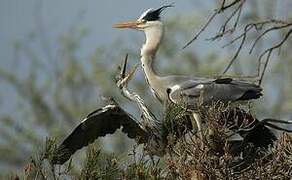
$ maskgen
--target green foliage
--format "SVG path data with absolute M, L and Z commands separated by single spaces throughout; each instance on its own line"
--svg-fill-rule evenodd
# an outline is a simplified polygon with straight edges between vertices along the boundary
M 118 169 L 117 159 L 114 157 L 109 156 L 104 160 L 101 162 L 100 156 L 101 158 L 101 153 L 100 149 L 98 149 L 93 145 L 92 145 L 88 147 L 88 148 L 86 156 L 85 163 L 83 166 L 79 179 L 85 180 L 86 179 L 116 179 L 121 176 L 121 172 L 119 168 Z
M 100 149 L 97 148 L 98 144 L 94 143 L 94 144 L 88 146 L 86 153 L 86 157 L 84 160 L 80 173 L 72 172 L 74 170 L 74 166 L 71 160 L 61 167 L 58 165 L 54 165 L 51 163 L 54 156 L 56 156 L 56 147 L 57 145 L 55 139 L 48 138 L 45 144 L 43 151 L 40 155 L 35 155 L 35 157 L 31 159 L 30 163 L 27 164 L 24 169 L 25 172 L 19 176 L 23 178 L 27 180 L 34 179 L 62 179 L 66 178 L 75 179 L 75 178 L 83 180 L 92 179 L 103 179 L 107 180 L 124 178 L 122 179 L 142 179 L 146 180 L 151 179 L 155 180 L 162 179 L 161 173 L 162 169 L 158 167 L 158 162 L 154 164 L 149 163 L 149 158 L 142 154 L 140 158 L 136 153 L 136 149 L 133 150 L 133 154 L 129 155 L 129 159 L 132 159 L 127 167 L 123 167 L 124 162 L 120 160 L 113 155 L 109 155 L 102 153 Z M 9 175 L 9 177 L 20 177 L 15 175 Z
M 89 35 L 86 28 L 80 28 L 80 24 L 74 24 L 69 29 L 61 34 L 56 42 L 51 42 L 43 36 L 44 32 L 32 32 L 22 41 L 16 41 L 13 53 L 15 59 L 6 61 L 12 62 L 10 67 L 0 67 L 0 76 L 1 82 L 9 86 L 15 98 L 5 96 L 5 92 L 1 91 L 1 102 L 0 107 L 4 109 L 2 101 L 10 101 L 13 107 L 8 111 L 0 113 L 0 134 L 2 141 L 0 145 L 0 151 L 1 171 L 7 171 L 11 169 L 16 169 L 20 170 L 27 161 L 29 156 L 37 151 L 43 142 L 44 137 L 53 135 L 59 141 L 65 137 L 80 120 L 93 109 L 99 107 L 101 95 L 114 96 L 128 109 L 129 105 L 120 95 L 115 87 L 113 79 L 116 73 L 116 68 L 126 53 L 130 53 L 130 63 L 137 63 L 139 59 L 139 52 L 131 48 L 121 47 L 125 40 L 118 40 L 108 45 L 102 45 L 93 48 L 93 52 L 83 55 L 79 53 L 88 47 L 81 42 Z M 229 47 L 216 52 L 216 47 L 209 42 L 204 41 L 203 46 L 205 50 L 201 52 L 195 50 L 202 42 L 195 44 L 195 48 L 190 47 L 182 51 L 183 42 L 187 42 L 197 29 L 202 24 L 206 14 L 201 14 L 201 11 L 194 11 L 189 14 L 180 15 L 166 20 L 166 31 L 165 39 L 157 56 L 160 61 L 156 63 L 162 74 L 183 74 L 209 76 L 220 73 L 230 58 L 231 54 L 235 51 L 235 47 Z M 291 92 L 292 88 L 291 53 L 292 40 L 288 40 L 286 46 L 282 47 L 280 56 L 270 63 L 270 68 L 263 82 L 265 93 L 263 100 L 260 100 L 261 105 L 256 107 L 258 116 L 274 117 L 281 116 L 285 118 L 291 116 L 292 98 Z M 255 68 L 254 58 L 242 53 L 237 64 L 234 65 L 234 74 L 254 74 Z M 146 103 L 153 109 L 158 109 L 157 103 L 149 92 L 146 84 L 140 77 L 132 80 L 130 85 L 138 91 L 140 95 L 146 99 Z M 253 19 L 261 19 L 266 13 L 273 14 L 275 6 L 268 6 L 269 10 L 263 8 L 259 12 L 257 8 L 262 2 L 250 1 L 250 12 L 244 15 L 244 20 Z M 116 135 L 117 142 L 111 138 L 112 148 L 122 154 L 128 151 L 125 136 Z M 174 120 L 181 120 L 183 126 L 184 119 L 174 113 L 166 113 L 166 119 Z M 35 157 L 31 166 L 37 169 L 40 178 L 40 166 L 37 162 L 41 161 L 43 157 Z M 133 171 L 129 174 L 139 174 L 140 168 L 142 172 L 145 165 L 132 166 Z M 272 36 L 272 38 L 282 38 L 282 34 Z M 75 158 L 77 162 L 82 161 L 82 156 Z M 133 46 L 141 46 L 134 39 Z M 53 142 L 47 149 L 54 149 Z M 172 177 L 178 177 L 173 170 Z M 151 170 L 144 177 L 149 177 Z M 260 53 L 261 47 L 255 52 Z M 47 45 L 54 44 L 54 48 Z M 76 172 L 80 167 L 76 165 Z M 273 0 L 266 1 L 272 4 Z M 174 129 L 170 125 L 168 129 Z
M 156 180 L 163 179 L 162 171 L 163 171 L 161 167 L 159 165 L 159 161 L 158 159 L 155 163 L 154 157 L 148 157 L 146 156 L 144 151 L 140 152 L 141 154 L 142 155 L 138 155 L 136 147 L 134 146 L 132 153 L 129 154 L 130 156 L 133 160 L 133 162 L 128 165 L 125 170 L 123 176 L 124 179 L 131 180 L 141 180 L 139 179 L 146 180 Z M 151 161 L 151 162 L 148 161 L 152 160 Z
M 164 124 L 163 122 L 164 130 L 163 135 L 168 141 L 168 146 L 170 146 L 176 143 L 176 139 L 183 136 L 184 134 L 190 130 L 192 130 L 197 133 L 197 126 L 195 122 L 192 122 L 188 115 L 190 115 L 190 112 L 187 112 L 187 108 L 186 103 L 182 101 L 181 103 L 177 104 L 171 103 L 171 102 L 166 104 L 165 106 L 164 117 Z
M 24 169 L 24 174 L 19 174 L 21 178 L 28 179 L 125 179 L 129 180 L 136 179 L 148 180 L 169 179 L 267 179 L 271 178 L 276 179 L 287 179 L 291 176 L 292 156 L 292 136 L 284 134 L 266 151 L 258 151 L 254 157 L 256 157 L 255 162 L 240 170 L 234 168 L 233 163 L 237 161 L 237 157 L 232 155 L 227 142 L 224 138 L 217 142 L 221 144 L 222 152 L 219 152 L 192 133 L 188 133 L 184 137 L 176 139 L 171 145 L 167 147 L 167 153 L 162 157 L 153 157 L 146 155 L 148 152 L 141 151 L 134 146 L 127 159 L 123 158 L 117 158 L 114 154 L 108 155 L 101 152 L 96 143 L 88 146 L 86 153 L 86 157 L 83 162 L 80 172 L 72 172 L 75 165 L 71 160 L 62 166 L 50 164 L 52 157 L 56 156 L 56 143 L 55 139 L 47 139 L 43 152 L 38 155 L 34 155 L 30 162 Z M 218 116 L 224 109 L 220 105 L 218 108 L 214 106 L 212 110 L 208 112 L 208 120 L 214 124 L 210 128 L 219 129 L 213 133 L 221 133 L 220 129 L 225 129 L 218 124 L 215 126 Z M 169 134 L 169 141 L 176 138 L 174 134 Z M 173 110 L 178 110 L 175 106 Z M 177 111 L 179 115 L 182 111 Z M 9 177 L 19 177 L 14 175 Z
M 29 180 L 32 179 L 48 179 L 48 177 L 51 177 L 51 179 L 56 179 L 56 175 L 54 163 L 53 165 L 52 160 L 56 154 L 57 146 L 56 141 L 55 139 L 47 138 L 46 140 L 44 149 L 42 153 L 34 155 L 34 157 L 31 157 L 30 163 L 26 165 L 25 169 L 24 167 L 25 175 L 24 173 L 24 178 Z

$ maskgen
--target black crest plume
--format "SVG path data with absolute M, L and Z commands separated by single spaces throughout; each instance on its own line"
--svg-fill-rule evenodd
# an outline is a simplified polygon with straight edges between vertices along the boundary
M 170 7 L 174 7 L 171 3 L 170 5 L 166 5 L 159 8 L 155 10 L 151 10 L 141 19 L 148 21 L 153 21 L 158 20 L 160 19 L 160 15 L 163 10 Z

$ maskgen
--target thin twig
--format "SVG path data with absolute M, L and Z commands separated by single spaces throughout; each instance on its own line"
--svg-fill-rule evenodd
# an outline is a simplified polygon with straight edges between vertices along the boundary
M 265 73 L 266 68 L 270 58 L 271 54 L 273 50 L 281 48 L 281 47 L 284 43 L 288 39 L 292 32 L 292 29 L 290 29 L 286 34 L 282 40 L 283 41 L 281 41 L 277 44 L 272 47 L 267 49 L 261 54 L 259 58 L 259 62 L 261 62 L 263 56 L 268 53 L 268 54 L 265 65 L 260 78 L 259 84 L 261 84 L 263 77 Z
M 230 4 L 220 8 L 220 11 L 223 11 L 233 6 L 241 1 L 246 1 L 244 0 L 234 0 L 234 1 L 230 3 Z
M 243 37 L 242 35 L 242 40 L 238 48 L 237 49 L 237 50 L 233 57 L 229 63 L 226 67 L 222 74 L 224 75 L 230 68 L 231 66 L 234 62 L 238 56 L 241 51 L 241 49 L 242 49 L 246 39 L 247 32 L 251 30 L 253 26 L 251 25 L 247 25 L 244 30 Z
M 182 49 L 185 49 L 187 47 L 197 39 L 201 34 L 208 26 L 213 20 L 217 15 L 222 13 L 227 9 L 232 7 L 237 4 L 237 3 L 242 2 L 237 9 L 236 7 L 236 9 L 227 20 L 226 25 L 228 24 L 228 23 L 236 13 L 239 9 L 241 9 L 243 4 L 244 4 L 245 0 L 235 0 L 229 4 L 225 6 L 226 1 L 224 0 L 223 0 L 221 4 L 219 9 L 215 9 L 213 14 L 212 15 L 207 21 L 197 34 L 188 42 L 184 45 Z M 223 34 L 225 33 L 224 31 Z M 239 11 L 241 12 L 241 10 Z
M 195 36 L 187 43 L 186 42 L 186 46 L 185 44 L 182 49 L 185 49 L 187 47 L 197 39 L 200 35 L 207 27 L 212 21 L 214 19 L 218 12 L 216 10 L 213 14 L 208 20 L 205 24 Z
M 280 26 L 274 26 L 266 30 L 258 37 L 257 38 L 254 42 L 249 52 L 250 55 L 253 51 L 256 45 L 261 38 L 266 34 L 272 31 L 273 31 L 286 28 L 290 26 L 292 26 L 292 23 L 290 23 Z
M 231 14 L 223 24 L 220 28 L 219 32 L 213 37 L 206 39 L 208 40 L 212 40 L 212 41 L 224 36 L 225 34 L 230 33 L 230 34 L 234 32 L 236 28 L 239 21 L 239 19 L 243 5 L 243 3 L 246 1 L 242 1 L 242 2 Z M 226 28 L 229 23 L 233 18 L 236 14 L 238 14 L 236 18 L 235 22 L 232 28 L 227 30 L 226 29 Z

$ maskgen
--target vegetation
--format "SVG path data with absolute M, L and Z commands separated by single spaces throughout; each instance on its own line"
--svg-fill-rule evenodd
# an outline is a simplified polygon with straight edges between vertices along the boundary
M 104 103 L 101 96 L 114 96 L 125 109 L 133 113 L 133 107 L 121 97 L 114 85 L 114 77 L 116 73 L 116 68 L 125 54 L 130 53 L 130 63 L 135 63 L 138 58 L 138 51 L 123 47 L 116 48 L 117 44 L 123 44 L 123 38 L 109 45 L 96 47 L 93 52 L 83 55 L 79 53 L 86 48 L 81 42 L 90 35 L 86 28 L 80 28 L 78 22 L 58 37 L 58 41 L 54 43 L 57 48 L 51 48 L 43 32 L 36 31 L 29 34 L 25 40 L 15 42 L 14 51 L 13 67 L 8 68 L 0 67 L 0 83 L 6 85 L 16 98 L 5 98 L 4 91 L 0 92 L 1 101 L 12 101 L 12 107 L 9 111 L 0 113 L 0 163 L 1 177 L 14 179 L 18 177 L 26 179 L 62 179 L 66 178 L 79 179 L 114 179 L 118 177 L 124 179 L 189 179 L 194 178 L 243 179 L 257 178 L 262 179 L 273 177 L 277 179 L 288 179 L 291 175 L 291 163 L 292 137 L 286 134 L 282 134 L 279 139 L 266 153 L 251 166 L 240 173 L 235 173 L 227 166 L 232 158 L 226 149 L 221 156 L 211 153 L 210 147 L 205 145 L 194 136 L 178 140 L 174 145 L 175 133 L 168 138 L 170 142 L 168 154 L 161 160 L 155 159 L 154 163 L 143 151 L 132 147 L 134 143 L 118 132 L 107 140 L 102 139 L 97 141 L 84 152 L 77 153 L 72 160 L 61 167 L 52 165 L 50 161 L 58 144 L 88 112 Z M 231 36 L 216 36 L 216 40 L 223 39 L 219 42 L 195 41 L 193 46 L 180 51 L 184 44 L 194 33 L 194 29 L 198 30 L 204 25 L 203 21 L 205 14 L 201 15 L 192 12 L 172 17 L 166 20 L 167 30 L 166 38 L 158 55 L 161 61 L 157 63 L 162 72 L 208 76 L 219 75 L 229 63 L 225 60 L 232 60 L 234 56 L 230 57 L 230 52 L 236 52 L 238 47 L 236 43 L 227 46 L 223 49 L 209 48 L 215 44 L 219 46 L 225 45 L 229 40 L 237 37 L 241 32 L 229 33 L 223 33 Z M 285 119 L 290 118 L 292 109 L 291 53 L 292 40 L 288 38 L 279 51 L 279 56 L 271 55 L 271 59 L 263 80 L 262 85 L 265 90 L 264 98 L 251 108 L 260 117 L 279 117 Z M 290 27 L 266 35 L 265 41 L 259 42 L 250 57 L 245 48 L 236 57 L 231 69 L 231 74 L 238 75 L 256 74 L 258 61 L 255 61 L 268 46 L 280 41 L 291 31 Z M 271 0 L 246 1 L 238 22 L 236 30 L 243 30 L 245 25 L 259 20 L 276 18 L 282 13 L 277 10 L 276 1 Z M 140 76 L 131 82 L 133 87 L 141 96 L 145 97 L 146 102 L 155 113 L 163 116 L 161 109 L 151 96 Z M 218 31 L 219 23 L 229 18 L 223 13 L 232 14 L 232 9 L 220 12 L 214 24 L 202 34 L 198 40 L 209 38 L 214 29 Z M 260 34 L 272 26 L 263 26 L 262 29 L 253 29 L 248 31 L 248 36 L 243 47 L 248 47 Z M 193 50 L 203 42 L 205 45 L 202 52 Z M 171 119 L 177 118 L 175 114 L 168 113 L 166 118 Z M 280 9 L 291 8 L 291 4 L 286 6 L 283 2 Z M 40 148 L 44 143 L 45 137 L 53 137 L 57 139 L 47 139 L 44 147 Z M 291 21 L 291 14 L 287 14 L 285 21 Z M 4 109 L 5 104 L 0 103 L 0 107 Z M 81 14 L 77 19 L 83 19 Z M 238 6 L 233 6 L 235 11 Z
M 223 152 L 216 151 L 213 146 L 202 142 L 200 138 L 190 133 L 180 138 L 175 137 L 175 134 L 170 133 L 167 138 L 168 142 L 167 153 L 162 157 L 151 157 L 140 147 L 135 146 L 128 156 L 128 160 L 119 158 L 114 154 L 106 154 L 101 152 L 96 143 L 89 145 L 86 151 L 86 157 L 79 171 L 74 166 L 71 159 L 62 166 L 52 164 L 52 160 L 55 155 L 57 147 L 55 139 L 47 139 L 45 146 L 44 151 L 35 157 L 31 158 L 30 162 L 25 167 L 24 174 L 19 175 L 25 179 L 63 179 L 67 178 L 74 179 L 160 179 L 270 179 L 288 179 L 291 177 L 292 155 L 292 137 L 285 133 L 271 146 L 267 149 L 262 149 L 251 156 L 255 162 L 239 169 L 237 165 L 233 165 L 237 160 L 238 157 L 232 155 L 230 149 L 228 141 L 222 139 L 217 143 L 223 150 Z M 215 117 L 223 111 L 214 111 L 208 113 Z M 213 135 L 218 137 L 222 127 L 217 126 L 213 128 L 220 129 Z M 213 119 L 210 116 L 208 120 L 212 123 L 219 120 L 217 118 Z

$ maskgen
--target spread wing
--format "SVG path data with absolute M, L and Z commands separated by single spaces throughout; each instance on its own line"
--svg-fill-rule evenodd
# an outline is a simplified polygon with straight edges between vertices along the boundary
M 269 147 L 273 145 L 273 142 L 278 139 L 273 132 L 268 128 L 268 124 L 264 122 L 257 119 L 248 112 L 242 109 L 238 108 L 231 108 L 219 112 L 217 118 L 211 118 L 211 126 L 210 126 L 213 131 L 219 130 L 228 129 L 234 134 L 238 134 L 243 138 L 240 140 L 228 140 L 228 152 L 234 157 L 229 166 L 236 171 L 239 171 L 251 165 L 258 158 L 263 158 L 263 152 L 268 150 Z M 206 141 L 210 148 L 221 155 L 226 154 L 226 143 L 222 138 L 221 133 L 215 134 L 210 134 L 206 136 Z M 228 134 L 224 134 L 225 137 Z
M 94 141 L 98 138 L 104 136 L 108 134 L 112 134 L 118 129 L 122 127 L 122 131 L 127 134 L 129 138 L 134 138 L 138 140 L 138 143 L 143 143 L 147 141 L 148 135 L 132 117 L 118 106 L 119 105 L 114 104 L 110 104 L 94 111 L 87 116 L 73 131 L 62 143 L 58 148 L 56 155 L 53 160 L 53 164 L 62 164 L 66 162 L 76 151 L 86 146 Z
M 240 100 L 246 100 L 259 98 L 262 94 L 262 88 L 255 84 L 250 83 L 243 81 L 234 80 L 230 78 L 222 78 L 224 79 L 208 80 L 189 80 L 173 86 L 168 89 L 168 95 L 171 100 L 176 103 L 179 103 L 181 100 L 187 103 L 188 106 L 193 109 L 196 109 L 197 105 L 207 105 L 217 101 L 228 102 L 232 102 Z

